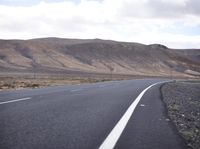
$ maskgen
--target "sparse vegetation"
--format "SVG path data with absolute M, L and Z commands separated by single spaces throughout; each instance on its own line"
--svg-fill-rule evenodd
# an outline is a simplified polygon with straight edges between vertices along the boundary
M 81 74 L 73 73 L 75 74 L 56 73 L 52 74 L 46 73 L 38 73 L 34 75 L 33 73 L 17 73 L 11 72 L 13 73 L 0 73 L 0 90 L 16 89 L 23 88 L 35 88 L 47 86 L 67 85 L 77 84 L 86 83 L 91 83 L 108 81 L 115 80 L 122 80 L 135 79 L 144 78 L 148 77 L 146 76 L 124 75 L 112 74 L 112 79 L 110 75 L 111 74 L 97 74 L 93 73 L 89 74 L 90 73 Z
M 9 77 L 0 77 L 0 90 L 16 89 L 25 88 L 36 88 L 48 86 L 67 85 L 79 84 L 84 83 L 93 83 L 98 82 L 109 81 L 111 80 L 109 74 L 108 76 L 104 78 L 100 77 L 62 77 L 55 77 L 47 76 L 45 74 L 45 77 L 41 76 L 38 75 L 37 78 L 32 78 L 30 75 L 29 77 L 25 76 L 19 77 L 21 76 Z M 121 80 L 126 78 L 127 77 L 123 78 L 116 77 L 112 79 L 115 80 Z
M 0 81 L 0 90 L 14 89 L 27 88 L 35 88 L 47 86 L 59 85 L 70 84 L 76 84 L 81 83 L 81 80 L 67 80 L 53 79 L 55 80 L 47 79 L 39 79 L 35 80 L 27 79 L 20 79 L 16 81 L 10 82 L 9 80 L 5 79 Z
M 196 81 L 188 81 L 184 82 L 183 80 L 182 82 L 178 81 L 180 82 L 169 83 L 163 86 L 161 90 L 162 90 L 163 99 L 166 104 L 167 110 L 168 110 L 168 114 L 170 118 L 176 127 L 178 131 L 186 141 L 188 145 L 194 149 L 199 149 L 200 145 L 200 82 Z

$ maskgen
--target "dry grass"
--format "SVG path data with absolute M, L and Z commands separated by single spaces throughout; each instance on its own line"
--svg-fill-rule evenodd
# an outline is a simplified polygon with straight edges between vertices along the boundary
M 111 79 L 93 78 L 52 78 L 35 78 L 37 79 L 29 78 L 15 78 L 3 77 L 5 78 L 0 78 L 0 90 L 16 89 L 25 88 L 36 88 L 48 86 L 68 85 L 71 85 L 85 83 L 92 83 L 97 82 L 108 81 Z
M 90 83 L 107 81 L 114 80 L 128 80 L 133 79 L 152 78 L 163 78 L 160 76 L 156 76 L 158 77 L 152 76 L 126 75 L 113 74 L 112 76 L 109 74 L 63 74 L 59 73 L 55 74 L 39 73 L 34 77 L 32 73 L 0 73 L 0 90 L 16 89 L 23 88 L 35 88 L 49 86 L 65 85 L 69 85 L 85 83 Z

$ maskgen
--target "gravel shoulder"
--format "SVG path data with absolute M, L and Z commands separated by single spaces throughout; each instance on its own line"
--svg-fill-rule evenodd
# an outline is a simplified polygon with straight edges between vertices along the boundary
M 165 103 L 169 117 L 177 129 L 180 135 L 184 138 L 187 143 L 187 145 L 193 148 L 194 149 L 199 149 L 200 145 L 200 81 L 177 81 L 175 82 L 167 83 L 161 87 L 161 91 L 164 103 Z

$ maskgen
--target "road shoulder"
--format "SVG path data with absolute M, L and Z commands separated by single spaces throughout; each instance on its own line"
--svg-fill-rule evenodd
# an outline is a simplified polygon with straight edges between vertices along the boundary
M 187 147 L 184 141 L 178 134 L 176 130 L 173 126 L 166 113 L 166 110 L 163 103 L 161 99 L 160 89 L 160 85 L 156 85 L 148 90 L 144 95 L 135 110 L 125 129 L 117 143 L 115 148 L 125 148 L 130 149 L 128 148 L 147 149 L 145 148 L 152 149 L 158 148 L 167 149 L 186 149 Z
M 176 129 L 179 133 L 185 140 L 186 141 L 188 146 L 192 147 L 194 149 L 198 149 L 200 145 L 200 93 L 200 82 L 191 82 L 185 81 L 179 82 L 181 81 L 177 82 L 167 83 L 161 87 L 161 91 L 163 99 L 163 101 L 166 107 L 167 111 L 167 113 L 169 117 Z

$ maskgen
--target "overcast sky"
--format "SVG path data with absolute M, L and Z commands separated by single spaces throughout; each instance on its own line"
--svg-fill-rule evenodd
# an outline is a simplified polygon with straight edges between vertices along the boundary
M 96 38 L 109 39 L 123 41 L 138 42 L 146 44 L 159 43 L 166 45 L 173 48 L 200 48 L 200 0 L 0 0 L 0 39 L 26 39 L 44 37 L 82 38 Z

